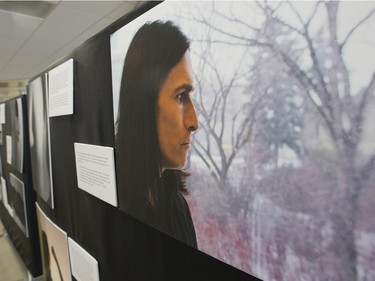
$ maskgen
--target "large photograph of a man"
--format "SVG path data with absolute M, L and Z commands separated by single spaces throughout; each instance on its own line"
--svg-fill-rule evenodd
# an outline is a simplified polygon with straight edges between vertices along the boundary
M 372 262 L 375 257 L 375 220 L 372 216 L 375 174 L 375 136 L 373 128 L 375 101 L 375 62 L 369 58 L 373 57 L 375 43 L 372 31 L 375 25 L 375 6 L 374 2 L 328 1 L 209 1 L 167 2 L 157 6 L 115 32 L 111 38 L 114 120 L 116 127 L 116 160 L 120 209 L 129 213 L 175 238 L 190 244 L 195 235 L 198 249 L 235 267 L 265 280 L 371 280 L 375 278 Z M 188 39 L 189 45 L 171 64 L 153 63 L 151 59 L 168 63 L 180 41 L 165 36 L 155 30 L 142 39 L 142 31 L 155 24 L 165 26 L 169 21 Z M 173 83 L 181 82 L 176 74 L 187 73 L 182 92 L 167 86 L 172 78 Z M 179 147 L 172 143 L 181 127 L 190 134 L 180 137 Z M 180 163 L 173 150 L 184 147 Z M 164 104 L 164 88 L 174 100 Z M 133 60 L 140 62 L 133 68 L 127 63 Z M 167 114 L 176 116 L 171 124 Z M 184 181 L 178 181 L 178 174 L 184 175 Z
M 120 93 L 119 106 L 119 112 L 117 120 L 116 148 L 117 166 L 122 168 L 117 174 L 119 189 L 119 207 L 132 215 L 174 237 L 192 246 L 197 247 L 195 233 L 188 205 L 182 193 L 186 192 L 185 185 L 185 178 L 189 175 L 181 170 L 185 164 L 193 132 L 198 128 L 198 121 L 191 95 L 193 87 L 193 79 L 191 70 L 189 48 L 189 41 L 179 28 L 171 22 L 154 21 L 145 24 L 137 31 L 128 49 L 124 64 Z

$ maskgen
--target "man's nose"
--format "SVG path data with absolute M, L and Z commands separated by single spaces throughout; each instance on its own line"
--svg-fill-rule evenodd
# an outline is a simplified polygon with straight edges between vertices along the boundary
M 187 109 L 187 111 L 185 117 L 185 125 L 188 130 L 188 131 L 192 132 L 197 130 L 199 127 L 199 125 L 195 107 L 193 102 L 192 101 Z

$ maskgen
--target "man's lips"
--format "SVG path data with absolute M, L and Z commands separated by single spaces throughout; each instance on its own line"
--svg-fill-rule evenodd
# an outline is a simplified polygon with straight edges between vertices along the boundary
M 181 141 L 180 145 L 190 147 L 190 141 L 188 140 L 185 140 Z

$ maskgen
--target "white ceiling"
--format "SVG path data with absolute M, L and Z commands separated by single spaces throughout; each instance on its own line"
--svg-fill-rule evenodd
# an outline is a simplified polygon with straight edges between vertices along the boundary
M 0 101 L 6 99 L 7 95 L 14 95 L 14 90 L 25 84 L 27 80 L 40 73 L 65 56 L 88 39 L 124 15 L 132 11 L 142 4 L 142 1 L 44 1 L 55 4 L 55 6 L 45 19 L 43 19 L 22 14 L 0 10 Z

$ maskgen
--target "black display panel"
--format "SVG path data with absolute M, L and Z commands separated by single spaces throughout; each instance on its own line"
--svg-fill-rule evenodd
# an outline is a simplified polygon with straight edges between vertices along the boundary
M 30 273 L 34 277 L 40 276 L 42 272 L 36 216 L 35 209 L 36 194 L 33 189 L 31 171 L 27 115 L 26 96 L 20 96 L 5 102 L 0 105 L 2 141 L 1 142 L 1 166 L 2 170 L 0 190 L 2 194 L 0 202 L 0 214 L 1 220 L 10 239 L 19 255 Z
M 83 44 L 56 66 L 70 59 L 74 60 L 74 115 L 51 117 L 51 158 L 55 209 L 41 196 L 37 201 L 45 214 L 99 262 L 99 280 L 256 280 L 250 274 L 269 280 L 373 280 L 375 275 L 373 270 L 375 221 L 372 216 L 372 206 L 375 157 L 372 125 L 374 104 L 374 84 L 373 39 L 370 35 L 374 25 L 374 4 L 370 2 L 193 2 L 147 3 Z M 185 197 L 196 235 L 198 250 L 184 238 L 158 227 L 162 232 L 127 214 L 120 180 L 118 184 L 119 204 L 113 206 L 78 188 L 74 144 L 78 143 L 117 148 L 114 135 L 123 60 L 135 32 L 148 20 L 172 20 L 190 40 L 190 57 L 194 90 L 191 94 L 200 128 L 194 134 L 184 168 L 191 172 L 187 185 L 190 195 Z M 17 161 L 5 166 L 18 176 Z M 122 173 L 122 163 L 116 157 L 117 177 Z M 115 39 L 122 29 L 124 39 Z M 3 147 L 3 160 L 7 156 Z

